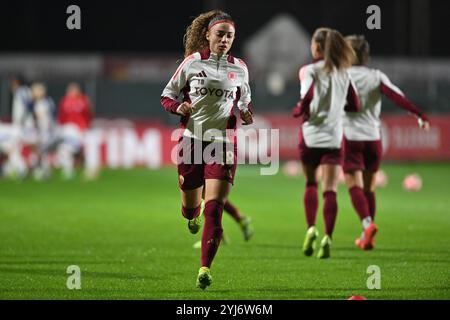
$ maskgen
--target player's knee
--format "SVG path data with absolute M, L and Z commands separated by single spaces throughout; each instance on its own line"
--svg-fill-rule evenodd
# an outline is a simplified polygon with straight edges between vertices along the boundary
M 205 204 L 211 201 L 214 201 L 218 203 L 221 203 L 222 207 L 224 207 L 223 206 L 227 200 L 227 194 L 218 192 L 220 193 L 214 194 L 207 194 L 205 198 Z
M 326 179 L 323 181 L 323 185 L 322 185 L 324 193 L 325 192 L 330 191 L 337 192 L 338 186 L 338 181 L 337 177 L 336 179 L 329 178 L 331 179 Z
M 312 184 L 317 184 L 317 170 L 311 170 L 305 173 L 306 182 Z
M 201 206 L 200 205 L 194 208 L 187 208 L 183 206 L 182 207 L 182 214 L 186 219 L 191 220 L 198 216 L 200 214 L 200 210 Z
M 354 172 L 346 172 L 345 175 L 345 182 L 347 186 L 349 189 L 356 186 L 356 180 Z

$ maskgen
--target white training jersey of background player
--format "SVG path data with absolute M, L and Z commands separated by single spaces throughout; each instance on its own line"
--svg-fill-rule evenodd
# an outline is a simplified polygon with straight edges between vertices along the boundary
M 381 71 L 363 66 L 354 66 L 348 70 L 356 89 L 357 93 L 360 99 L 361 105 L 361 111 L 357 113 L 346 113 L 344 120 L 344 134 L 346 139 L 354 141 L 375 141 L 381 139 L 381 123 L 380 116 L 382 100 L 382 94 L 381 87 L 382 83 L 393 91 L 403 96 L 402 91 L 392 83 L 386 75 Z
M 219 130 L 224 138 L 226 129 L 232 129 L 229 123 L 235 104 L 241 112 L 247 112 L 251 99 L 251 92 L 247 67 L 243 61 L 228 55 L 224 55 L 220 58 L 214 53 L 207 51 L 203 52 L 197 52 L 187 57 L 181 64 L 163 91 L 162 96 L 175 100 L 183 93 L 183 101 L 189 101 L 194 107 L 194 111 L 185 119 L 185 127 L 184 136 L 201 140 L 210 141 L 204 133 L 212 129 Z
M 21 149 L 20 138 L 21 138 L 21 134 L 20 129 L 16 126 L 12 124 L 8 123 L 4 123 L 0 121 L 0 152 L 8 153 L 12 150 L 16 148 Z
M 34 112 L 36 119 L 36 123 L 38 131 L 39 142 L 42 144 L 46 144 L 50 142 L 51 138 L 53 140 L 56 133 L 55 108 L 52 98 L 46 97 L 38 100 L 34 104 Z
M 31 110 L 31 103 L 32 105 L 31 96 L 31 90 L 26 86 L 19 86 L 14 92 L 12 106 L 12 123 L 16 129 L 24 136 L 25 140 L 33 140 L 29 136 L 35 135 L 35 126 L 33 114 Z
M 347 99 L 347 94 L 350 83 L 350 77 L 346 71 L 337 71 L 335 68 L 330 74 L 326 74 L 323 69 L 324 61 L 322 60 L 305 66 L 300 69 L 301 99 L 304 99 L 313 83 L 313 97 L 309 105 L 309 116 L 302 126 L 303 138 L 307 147 L 314 148 L 327 148 L 336 149 L 340 148 L 343 136 L 343 121 L 344 109 Z

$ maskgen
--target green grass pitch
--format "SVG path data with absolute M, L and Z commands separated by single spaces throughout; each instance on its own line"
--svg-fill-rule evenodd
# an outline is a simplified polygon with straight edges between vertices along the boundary
M 191 247 L 201 235 L 191 235 L 181 214 L 176 169 L 170 168 L 154 171 L 144 169 L 104 171 L 98 181 L 84 182 L 79 178 L 71 182 L 61 181 L 57 175 L 47 182 L 26 181 L 22 182 L 0 180 L 0 299 L 346 299 L 352 295 L 363 295 L 370 299 L 450 299 L 450 164 L 391 164 L 382 166 L 389 178 L 389 185 L 378 192 L 377 247 L 373 252 L 362 252 L 354 246 L 354 238 L 360 234 L 359 221 L 351 206 L 347 191 L 341 185 L 338 198 L 339 207 L 331 258 L 325 261 L 303 256 L 301 247 L 305 231 L 305 220 L 301 203 L 304 185 L 303 177 L 289 178 L 279 174 L 275 176 L 259 176 L 259 168 L 240 166 L 230 198 L 243 213 L 252 217 L 255 234 L 249 243 L 244 242 L 240 229 L 230 217 L 224 214 L 224 229 L 231 243 L 221 246 L 212 267 L 213 285 L 205 291 L 195 288 L 195 282 L 200 260 L 200 251 Z M 401 183 L 404 175 L 417 171 L 425 182 L 422 191 L 413 194 L 402 190 Z M 81 290 L 66 289 L 68 265 L 78 265 L 81 270 Z M 381 290 L 369 290 L 366 285 L 369 265 L 378 265 L 381 271 Z M 322 212 L 319 206 L 318 227 L 323 236 Z

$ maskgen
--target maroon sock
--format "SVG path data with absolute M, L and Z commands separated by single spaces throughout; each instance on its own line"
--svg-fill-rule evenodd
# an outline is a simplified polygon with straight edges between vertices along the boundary
M 224 211 L 230 214 L 233 219 L 237 222 L 239 223 L 242 217 L 241 216 L 239 213 L 238 209 L 230 202 L 228 201 L 226 201 L 224 205 Z
M 204 215 L 205 221 L 204 228 L 202 236 L 202 244 L 201 248 L 202 252 L 201 257 L 201 266 L 210 267 L 217 251 L 219 247 L 223 232 L 221 223 L 223 208 L 224 204 L 216 200 L 210 200 L 205 204 Z
M 361 221 L 366 218 L 370 216 L 370 213 L 366 197 L 365 196 L 363 189 L 357 186 L 355 186 L 351 188 L 350 187 L 349 192 L 353 206 L 359 217 Z
M 372 218 L 372 221 L 374 221 L 376 210 L 376 199 L 375 192 L 366 192 L 365 195 L 367 201 L 370 214 Z
M 325 223 L 325 234 L 330 236 L 331 238 L 334 228 L 338 209 L 336 197 L 336 192 L 332 191 L 327 191 L 323 193 L 324 203 L 323 207 L 323 211 Z
M 182 207 L 182 214 L 186 219 L 191 220 L 198 216 L 200 213 L 200 209 L 201 207 L 199 206 L 195 208 L 185 208 L 183 205 Z
M 304 204 L 305 212 L 308 228 L 314 225 L 315 225 L 317 212 L 318 208 L 318 200 L 317 183 L 313 183 L 307 182 L 306 187 L 304 195 Z

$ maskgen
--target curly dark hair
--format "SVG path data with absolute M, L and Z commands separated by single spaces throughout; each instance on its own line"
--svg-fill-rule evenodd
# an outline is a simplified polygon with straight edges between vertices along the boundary
M 224 20 L 233 21 L 230 15 L 222 11 L 218 10 L 213 10 L 201 14 L 194 19 L 191 24 L 187 27 L 186 32 L 183 39 L 185 49 L 184 58 L 194 53 L 209 48 L 209 43 L 206 37 L 206 33 L 211 22 L 215 21 Z

